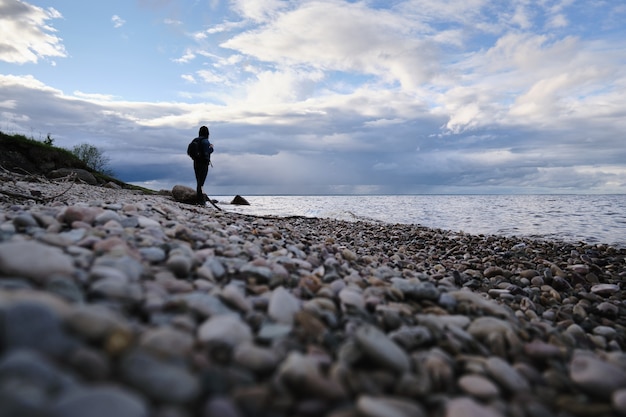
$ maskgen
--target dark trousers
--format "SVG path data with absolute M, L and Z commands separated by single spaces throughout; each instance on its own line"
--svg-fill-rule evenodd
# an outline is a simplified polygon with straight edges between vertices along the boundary
M 202 188 L 204 184 L 207 177 L 209 165 L 208 162 L 198 161 L 194 161 L 194 170 L 197 184 L 197 188 L 196 188 L 198 203 L 204 203 L 204 194 Z

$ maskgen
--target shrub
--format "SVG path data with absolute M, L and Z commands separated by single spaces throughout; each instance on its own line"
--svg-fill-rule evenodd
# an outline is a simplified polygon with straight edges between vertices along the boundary
M 86 164 L 89 168 L 106 175 L 112 176 L 113 174 L 111 170 L 107 166 L 111 160 L 104 155 L 102 151 L 96 147 L 92 145 L 84 143 L 76 146 L 71 151 L 75 156 Z

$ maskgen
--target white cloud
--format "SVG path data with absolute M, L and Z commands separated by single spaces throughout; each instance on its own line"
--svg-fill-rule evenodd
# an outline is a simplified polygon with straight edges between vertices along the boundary
M 187 74 L 183 74 L 182 76 L 181 74 L 181 78 L 187 82 L 194 84 L 198 83 L 197 82 L 193 75 Z
M 218 83 L 223 82 L 225 81 L 225 77 L 210 70 L 200 70 L 196 72 L 196 73 L 200 79 L 206 83 Z
M 182 64 L 188 63 L 195 59 L 196 55 L 192 50 L 188 48 L 181 57 L 173 60 L 174 62 Z
M 240 13 L 242 17 L 255 21 L 262 22 L 275 15 L 277 12 L 286 7 L 285 2 L 278 0 L 233 0 L 231 1 L 233 9 Z
M 169 18 L 165 18 L 163 21 L 164 24 L 171 26 L 179 27 L 184 25 L 184 21 L 183 23 L 181 20 Z
M 75 91 L 73 95 L 78 98 L 90 101 L 96 101 L 100 102 L 105 101 L 112 101 L 116 99 L 116 97 L 112 95 L 103 94 L 95 93 L 86 93 L 79 91 Z
M 119 16 L 117 15 L 113 15 L 111 19 L 111 20 L 113 24 L 114 28 L 119 28 L 123 26 L 126 22 L 126 21 Z
M 384 10 L 369 9 L 362 3 L 348 3 L 337 1 L 304 3 L 297 9 L 282 12 L 270 21 L 265 21 L 263 26 L 232 37 L 221 45 L 265 62 L 271 62 L 283 65 L 303 65 L 317 69 L 374 74 L 389 82 L 400 82 L 409 88 L 429 79 L 433 73 L 433 57 L 437 48 L 430 42 L 411 36 L 412 32 L 423 27 L 421 23 Z
M 67 57 L 61 38 L 56 35 L 56 30 L 47 24 L 50 20 L 62 18 L 61 14 L 52 7 L 45 9 L 17 0 L 0 0 L 0 60 L 7 62 L 20 64 L 29 63 L 36 63 L 41 59 L 51 57 Z

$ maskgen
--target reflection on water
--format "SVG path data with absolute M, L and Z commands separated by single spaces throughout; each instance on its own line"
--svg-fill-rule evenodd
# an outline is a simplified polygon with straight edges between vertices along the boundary
M 626 247 L 626 195 L 429 195 L 395 196 L 246 196 L 251 206 L 228 206 L 227 210 L 250 214 L 263 215 L 319 217 L 353 221 L 360 220 L 413 224 L 476 234 L 495 234 L 511 236 L 541 237 L 569 241 L 584 241 L 588 243 L 607 243 Z M 229 202 L 233 197 L 216 197 L 222 202 Z

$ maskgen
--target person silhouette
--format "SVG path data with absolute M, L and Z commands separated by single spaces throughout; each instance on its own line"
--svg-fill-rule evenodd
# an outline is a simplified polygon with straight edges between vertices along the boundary
M 193 165 L 196 181 L 197 204 L 201 205 L 205 205 L 206 201 L 203 191 L 203 187 L 208 174 L 208 169 L 211 162 L 210 159 L 211 155 L 214 151 L 213 146 L 209 141 L 209 130 L 207 126 L 201 126 L 199 130 L 198 137 L 194 139 L 198 145 L 198 155 L 193 160 Z

